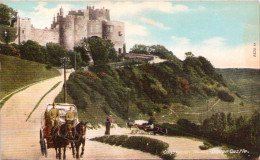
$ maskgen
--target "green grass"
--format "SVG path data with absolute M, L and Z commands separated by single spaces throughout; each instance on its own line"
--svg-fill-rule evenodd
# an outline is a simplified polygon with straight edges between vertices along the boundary
M 46 69 L 46 64 L 42 64 L 26 60 L 23 60 L 19 58 L 3 55 L 0 54 L 1 69 L 0 72 L 0 95 L 1 99 L 12 92 L 27 85 L 43 80 L 60 75 L 59 71 L 55 69 Z
M 61 81 L 57 83 L 47 92 L 46 92 L 38 102 L 34 108 L 31 112 L 26 120 L 26 123 L 32 114 L 37 108 L 41 102 L 44 98 L 46 96 L 59 85 L 62 81 Z

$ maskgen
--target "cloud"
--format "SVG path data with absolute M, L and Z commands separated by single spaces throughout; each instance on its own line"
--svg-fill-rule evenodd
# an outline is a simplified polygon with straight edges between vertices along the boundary
M 169 27 L 163 26 L 165 25 L 159 22 L 155 21 L 154 20 L 143 17 L 139 19 L 141 20 L 141 21 L 145 23 L 153 26 L 158 27 L 164 30 L 168 30 L 171 28 Z
M 70 9 L 73 8 L 75 9 L 76 7 L 69 4 L 59 4 L 54 8 L 48 8 L 46 7 L 48 3 L 49 2 L 38 2 L 38 5 L 33 8 L 35 10 L 32 12 L 23 12 L 19 11 L 21 17 L 27 17 L 31 18 L 31 21 L 34 27 L 37 28 L 43 28 L 47 27 L 49 28 L 51 23 L 52 23 L 54 15 L 56 18 L 56 16 L 60 9 L 62 7 L 64 11 L 64 15 L 67 15 Z
M 127 39 L 130 35 L 130 37 L 133 36 L 140 36 L 145 37 L 149 35 L 149 34 L 146 27 L 142 25 L 134 23 L 128 21 L 124 21 L 125 25 L 125 30 Z
M 257 49 L 256 57 L 254 57 L 252 44 L 244 44 L 236 46 L 230 47 L 232 46 L 229 46 L 225 43 L 226 39 L 221 37 L 215 37 L 205 40 L 200 43 L 194 44 L 191 43 L 189 38 L 172 36 L 173 41 L 171 45 L 167 46 L 177 57 L 183 60 L 185 59 L 185 52 L 191 52 L 196 56 L 203 56 L 207 58 L 215 67 L 222 68 L 260 68 L 259 63 L 260 65 L 259 56 L 259 44 L 257 44 L 255 48 Z
M 96 5 L 95 5 L 97 8 L 104 7 L 108 9 L 110 9 L 111 16 L 114 18 L 114 17 L 118 18 L 119 17 L 132 16 L 141 14 L 148 10 L 151 11 L 158 11 L 164 13 L 174 13 L 188 11 L 189 9 L 187 6 L 183 5 L 177 5 L 173 6 L 173 3 L 169 2 L 162 1 L 154 2 L 128 2 L 130 1 L 120 2 L 103 1 Z

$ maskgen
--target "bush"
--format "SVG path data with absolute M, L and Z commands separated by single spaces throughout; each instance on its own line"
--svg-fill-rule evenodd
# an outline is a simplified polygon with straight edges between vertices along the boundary
M 230 102 L 234 102 L 234 97 L 230 95 L 228 95 L 230 94 L 225 91 L 222 90 L 218 92 L 218 97 L 223 101 Z
M 176 157 L 176 153 L 175 152 L 173 153 L 166 151 L 164 154 L 164 151 L 160 157 L 164 160 L 172 160 Z
M 47 64 L 49 65 L 46 65 L 46 69 L 49 69 L 47 70 L 52 69 L 52 65 L 51 64 Z
M 99 141 L 100 142 L 107 143 L 111 145 L 122 145 L 122 147 L 123 147 L 140 150 L 146 152 L 156 155 L 167 157 L 170 159 L 171 157 L 174 158 L 174 155 L 168 155 L 163 153 L 163 151 L 167 150 L 169 146 L 169 144 L 159 140 L 141 136 L 135 136 L 129 137 L 125 135 L 119 135 L 121 136 L 115 135 L 110 135 L 112 136 L 107 136 L 92 138 L 91 140 Z

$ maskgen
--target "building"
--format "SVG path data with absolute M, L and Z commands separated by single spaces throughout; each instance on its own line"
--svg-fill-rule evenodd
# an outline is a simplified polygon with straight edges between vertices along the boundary
M 49 42 L 58 43 L 65 47 L 67 50 L 72 50 L 74 46 L 79 46 L 84 38 L 96 36 L 105 39 L 111 40 L 119 54 L 123 52 L 123 46 L 125 42 L 125 28 L 123 22 L 115 21 L 110 21 L 110 14 L 108 9 L 95 9 L 94 6 L 88 6 L 83 10 L 73 11 L 69 11 L 68 15 L 64 16 L 64 12 L 62 7 L 56 17 L 53 18 L 53 23 L 51 24 L 51 28 L 39 29 L 35 28 L 32 26 L 30 18 L 18 18 L 17 24 L 18 32 L 18 36 L 16 42 L 19 44 L 24 41 L 31 40 L 37 41 L 39 44 L 44 45 Z

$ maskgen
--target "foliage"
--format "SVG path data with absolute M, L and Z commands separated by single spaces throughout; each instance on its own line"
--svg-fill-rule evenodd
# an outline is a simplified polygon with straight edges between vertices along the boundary
M 230 95 L 229 94 L 229 93 L 223 90 L 219 90 L 221 91 L 218 91 L 218 97 L 222 100 L 228 102 L 234 102 L 234 97 Z
M 141 44 L 136 44 L 130 49 L 130 53 L 141 54 L 148 54 L 155 55 L 163 59 L 178 61 L 181 61 L 174 55 L 173 54 L 173 53 L 167 49 L 166 48 L 165 46 L 161 45 L 154 45 L 148 46 Z
M 47 59 L 49 63 L 55 66 L 60 66 L 62 65 L 60 59 L 64 57 L 65 56 L 67 56 L 67 51 L 64 47 L 59 44 L 53 43 L 51 42 L 46 44 L 47 58 L 49 59 Z
M 95 65 L 101 65 L 106 64 L 110 62 L 114 62 L 119 61 L 116 50 L 114 48 L 114 44 L 109 40 L 102 39 L 98 37 L 91 37 L 87 39 L 84 39 L 84 43 L 88 46 L 87 48 L 90 52 Z
M 186 58 L 189 57 L 194 57 L 194 54 L 191 52 L 186 52 L 185 54 Z
M 75 67 L 75 60 L 76 62 L 76 68 L 77 70 L 81 68 L 82 66 L 86 66 L 86 62 L 82 60 L 82 57 L 80 52 L 70 51 L 69 50 L 68 55 L 71 61 L 70 63 L 73 67 L 74 69 Z
M 10 56 L 20 57 L 20 51 L 17 49 L 12 45 L 11 45 L 3 44 L 5 45 L 0 45 L 0 54 L 2 54 Z
M 84 47 L 85 46 L 76 46 L 78 47 L 74 47 L 74 51 L 78 52 L 79 53 L 80 53 L 81 58 L 83 62 L 82 63 L 86 62 L 85 63 L 86 65 L 89 64 L 90 59 L 89 55 L 87 51 Z
M 3 25 L 0 24 L 0 41 L 5 43 L 8 44 L 11 42 L 15 41 L 15 39 L 17 38 L 16 31 L 17 33 L 17 28 L 15 27 L 11 27 Z
M 11 8 L 6 5 L 1 3 L 0 6 L 0 25 L 13 26 L 13 25 L 16 21 L 17 20 L 16 17 L 16 12 Z
M 141 44 L 136 44 L 130 49 L 130 53 L 141 54 L 149 54 L 149 46 L 148 46 Z
M 32 61 L 43 63 L 46 63 L 47 61 L 47 57 L 46 48 L 40 45 L 39 44 L 38 42 L 30 40 L 27 41 L 22 43 L 21 47 L 20 48 L 21 57 L 22 59 L 26 59 Z
M 165 153 L 163 152 L 168 150 L 169 144 L 159 140 L 141 136 L 133 136 L 129 137 L 125 135 L 110 135 L 112 136 L 107 136 L 92 138 L 91 140 L 99 141 L 100 142 L 107 143 L 111 145 L 122 145 L 122 147 L 123 147 L 140 150 L 146 152 L 161 156 L 164 159 L 172 159 L 176 156 L 175 155 L 174 153 L 168 154 L 170 153 Z

